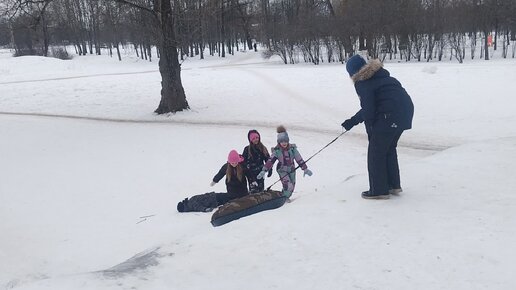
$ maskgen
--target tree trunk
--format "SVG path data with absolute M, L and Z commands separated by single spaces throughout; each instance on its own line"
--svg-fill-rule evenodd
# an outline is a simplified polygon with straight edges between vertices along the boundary
M 44 43 L 43 54 L 46 58 L 48 56 L 49 46 L 49 40 L 48 29 L 44 14 L 42 13 L 42 24 Z
M 89 45 L 89 50 L 90 54 L 93 54 L 93 38 L 92 33 L 90 30 L 88 33 L 89 38 L 89 42 L 88 47 Z
M 471 34 L 470 47 L 471 55 L 471 59 L 474 59 L 476 47 L 476 41 L 477 43 L 476 36 L 476 32 L 474 32 L 472 33 Z
M 488 38 L 489 33 L 486 29 L 484 32 L 484 37 L 485 35 L 484 39 L 485 55 L 485 60 L 489 60 Z
M 116 46 L 116 48 L 119 61 L 123 60 L 121 58 L 121 54 L 119 48 L 119 44 L 117 41 Z
M 82 40 L 82 49 L 83 55 L 87 55 L 87 44 L 85 40 Z
M 494 34 L 495 32 L 494 41 L 494 51 L 498 50 L 497 49 L 498 35 L 499 31 L 498 30 L 498 19 L 496 19 L 495 22 L 495 30 Z
M 366 38 L 362 35 L 364 34 L 360 33 L 359 38 L 359 49 L 357 50 L 362 51 L 367 50 L 366 43 Z
M 161 101 L 158 107 L 154 112 L 158 114 L 172 113 L 184 110 L 189 108 L 181 81 L 181 77 L 180 74 L 181 70 L 178 58 L 176 43 L 177 42 L 174 29 L 174 21 L 172 17 L 172 11 L 170 1 L 166 0 L 160 2 L 158 15 L 161 28 L 159 45 L 160 53 L 159 68 L 162 79 Z
M 221 15 L 220 19 L 221 23 L 220 32 L 221 37 L 220 37 L 219 41 L 221 44 L 221 51 L 218 53 L 221 53 L 221 57 L 225 58 L 225 43 L 226 39 L 225 32 L 225 22 L 224 9 L 225 9 L 224 5 L 224 1 L 221 1 Z

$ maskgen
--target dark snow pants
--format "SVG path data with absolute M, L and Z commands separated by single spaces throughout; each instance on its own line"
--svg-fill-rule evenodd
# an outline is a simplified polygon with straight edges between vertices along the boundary
M 261 179 L 257 179 L 256 176 L 260 173 L 261 169 L 261 167 L 259 171 L 257 171 L 251 172 L 250 175 L 252 177 L 248 177 L 249 189 L 249 193 L 256 193 L 263 192 L 264 190 L 264 181 L 265 177 Z M 253 185 L 253 184 L 255 181 L 257 185 Z
M 254 181 L 255 183 L 256 181 L 257 185 L 253 185 L 253 182 L 250 182 L 249 185 L 250 190 L 248 191 L 251 193 L 256 193 L 263 192 L 264 190 L 264 178 L 260 179 L 258 179 Z
M 397 155 L 397 144 L 404 130 L 393 130 L 395 131 L 383 132 L 369 132 L 368 137 L 369 141 L 368 152 L 368 167 L 370 192 L 375 195 L 381 195 L 388 194 L 389 189 L 397 188 L 401 188 L 400 180 L 399 167 Z
M 210 192 L 204 194 L 196 195 L 189 198 L 185 201 L 183 201 L 184 208 L 184 212 L 207 212 L 211 211 L 219 206 L 228 202 L 232 198 L 228 194 L 223 192 L 222 193 Z

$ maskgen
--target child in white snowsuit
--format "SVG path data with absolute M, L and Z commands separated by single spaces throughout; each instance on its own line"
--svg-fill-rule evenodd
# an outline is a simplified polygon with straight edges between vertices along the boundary
M 294 161 L 294 159 L 304 172 L 303 176 L 306 175 L 311 176 L 312 172 L 308 169 L 295 144 L 290 144 L 288 135 L 285 128 L 280 125 L 277 129 L 278 134 L 277 139 L 278 144 L 271 149 L 271 156 L 263 167 L 261 172 L 257 177 L 258 179 L 262 179 L 268 170 L 271 169 L 275 162 L 278 161 L 276 169 L 280 177 L 283 187 L 283 195 L 288 198 L 291 196 L 294 190 L 296 181 L 296 175 L 295 171 L 296 167 Z

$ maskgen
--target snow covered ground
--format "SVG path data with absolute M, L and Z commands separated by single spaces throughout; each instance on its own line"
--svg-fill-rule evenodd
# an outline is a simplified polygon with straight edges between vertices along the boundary
M 298 179 L 295 202 L 215 228 L 209 223 L 211 214 L 197 213 L 179 214 L 175 208 L 178 201 L 195 194 L 225 190 L 222 182 L 211 188 L 209 183 L 231 149 L 243 150 L 248 129 L 258 128 L 267 147 L 274 146 L 276 125 L 283 124 L 306 159 L 341 133 L 340 123 L 359 109 L 358 99 L 342 64 L 283 66 L 277 59 L 263 60 L 255 52 L 239 53 L 226 59 L 186 60 L 182 66 L 183 82 L 191 110 L 168 116 L 157 116 L 152 113 L 159 103 L 160 79 L 156 64 L 126 57 L 122 63 L 105 56 L 77 57 L 70 61 L 36 57 L 11 58 L 7 51 L 0 51 L 0 289 L 409 289 L 516 289 L 513 274 L 516 270 L 516 178 L 516 103 L 512 89 L 516 76 L 515 59 L 483 61 L 428 63 L 386 63 L 386 68 L 401 81 L 413 98 L 416 107 L 414 129 L 403 134 L 399 150 L 404 194 L 385 201 L 362 200 L 359 193 L 367 188 L 366 135 L 359 125 L 308 163 L 315 175 Z M 266 186 L 277 179 L 266 179 Z

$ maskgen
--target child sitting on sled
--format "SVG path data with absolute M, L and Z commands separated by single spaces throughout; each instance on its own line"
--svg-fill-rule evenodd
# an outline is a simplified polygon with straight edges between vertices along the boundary
M 231 200 L 248 195 L 249 194 L 247 186 L 247 172 L 248 172 L 242 164 L 244 158 L 235 150 L 231 150 L 228 156 L 227 163 L 225 163 L 214 177 L 210 185 L 213 186 L 223 178 L 225 177 L 225 180 L 227 192 L 215 193 L 217 192 L 211 192 L 194 196 L 186 199 L 178 203 L 177 208 L 178 212 L 188 212 L 192 211 L 201 212 L 208 212 L 221 205 L 226 203 Z
M 227 163 L 224 163 L 220 170 L 214 177 L 210 185 L 213 186 L 218 183 L 224 176 L 228 195 L 230 199 L 241 197 L 249 194 L 247 185 L 248 181 L 247 182 L 248 171 L 243 164 L 244 159 L 236 150 L 232 150 L 228 155 Z

